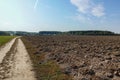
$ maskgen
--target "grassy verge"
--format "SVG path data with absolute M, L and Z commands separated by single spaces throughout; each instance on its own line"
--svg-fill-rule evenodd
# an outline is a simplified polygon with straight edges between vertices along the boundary
M 63 73 L 59 67 L 59 65 L 55 62 L 51 60 L 47 61 L 45 61 L 45 55 L 47 54 L 43 53 L 39 54 L 35 54 L 36 50 L 30 42 L 24 38 L 22 38 L 23 41 L 27 49 L 33 63 L 34 71 L 35 69 L 37 79 L 40 80 L 72 80 L 72 77 Z
M 4 45 L 6 43 L 15 37 L 16 36 L 0 36 L 0 46 Z

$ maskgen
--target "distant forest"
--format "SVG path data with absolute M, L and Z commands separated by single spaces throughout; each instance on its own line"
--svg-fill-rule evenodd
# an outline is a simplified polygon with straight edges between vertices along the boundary
M 7 36 L 11 34 L 4 31 L 0 31 L 0 35 L 2 35 Z
M 93 30 L 95 31 L 90 30 L 88 31 L 68 31 L 64 32 L 56 31 L 41 31 L 37 33 L 38 32 L 31 32 L 17 31 L 0 31 L 0 35 L 8 36 L 11 35 L 24 36 L 33 36 L 46 35 L 120 35 L 120 34 L 117 34 L 113 32 L 109 31 L 101 31 Z

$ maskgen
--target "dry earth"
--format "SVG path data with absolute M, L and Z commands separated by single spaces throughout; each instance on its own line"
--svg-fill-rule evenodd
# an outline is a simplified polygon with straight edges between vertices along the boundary
M 36 51 L 31 53 L 36 56 L 39 57 L 39 55 L 43 54 L 45 55 L 45 59 L 42 61 L 40 62 L 39 60 L 39 64 L 45 63 L 48 60 L 54 60 L 60 66 L 63 73 L 69 75 L 73 76 L 73 79 L 76 80 L 120 80 L 120 36 L 41 36 L 37 37 L 24 37 L 24 39 L 29 43 L 27 44 L 32 44 L 33 49 Z
M 3 47 L 0 49 L 0 62 L 1 60 L 0 65 L 0 80 L 36 80 L 34 71 L 33 70 L 31 61 L 29 56 L 23 43 L 20 38 L 16 38 L 14 39 L 8 43 Z

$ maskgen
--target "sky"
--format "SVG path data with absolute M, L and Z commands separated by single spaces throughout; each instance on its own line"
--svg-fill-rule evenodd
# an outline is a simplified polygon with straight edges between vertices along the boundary
M 84 30 L 105 30 L 112 31 L 118 33 L 120 33 L 120 0 L 0 0 L 0 30 L 9 31 L 27 31 L 31 32 L 46 31 L 57 31 Z

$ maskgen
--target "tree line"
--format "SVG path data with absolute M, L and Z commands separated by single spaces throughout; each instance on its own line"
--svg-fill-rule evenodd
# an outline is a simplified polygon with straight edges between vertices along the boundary
M 87 31 L 68 31 L 64 32 L 56 31 L 45 31 L 35 32 L 31 32 L 17 31 L 0 31 L 0 35 L 9 36 L 10 35 L 23 36 L 33 36 L 46 35 L 120 35 L 120 34 L 117 34 L 113 32 L 109 31 L 101 31 L 95 30 L 93 31 L 91 30 Z
M 90 30 L 92 31 L 70 31 L 66 32 L 52 31 L 41 31 L 40 30 L 39 35 L 63 35 L 61 34 L 70 35 L 118 35 L 113 32 L 109 31 L 96 31 L 98 30 L 94 31 Z

